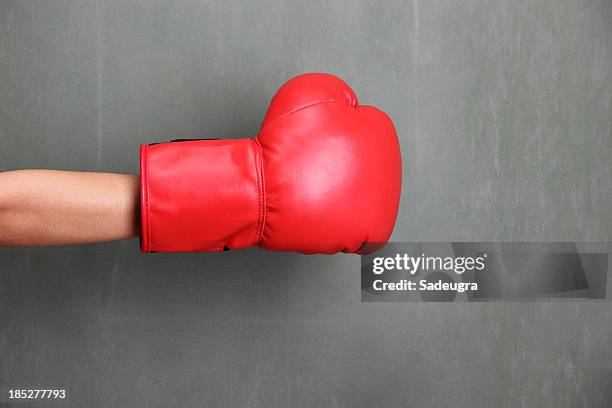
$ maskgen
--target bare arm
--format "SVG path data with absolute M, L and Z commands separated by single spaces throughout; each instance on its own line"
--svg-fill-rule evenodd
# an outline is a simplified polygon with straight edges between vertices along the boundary
M 137 176 L 111 173 L 78 172 L 47 170 L 19 170 L 0 173 L 0 246 L 58 245 L 107 241 L 137 236 L 139 232 L 138 206 L 139 200 L 139 181 Z

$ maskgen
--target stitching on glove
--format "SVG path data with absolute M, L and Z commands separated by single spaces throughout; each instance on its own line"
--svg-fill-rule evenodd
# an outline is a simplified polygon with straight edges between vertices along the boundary
M 260 131 L 262 131 L 269 125 L 279 119 L 285 118 L 291 115 L 300 111 L 320 104 L 327 103 L 331 103 L 338 102 L 343 103 L 343 102 L 333 99 L 329 99 L 327 100 L 322 100 L 314 102 L 313 103 L 302 106 L 291 111 L 274 118 L 269 121 L 262 127 Z
M 255 154 L 256 158 L 258 189 L 258 203 L 259 207 L 258 216 L 258 223 L 253 242 L 256 246 L 262 239 L 266 216 L 266 203 L 265 178 L 263 164 L 263 149 L 256 136 L 253 140 L 256 150 Z
M 146 235 L 144 241 L 144 249 L 148 252 L 150 248 L 150 232 L 149 209 L 149 194 L 148 171 L 148 145 L 144 145 L 143 164 L 142 172 L 143 174 L 143 184 L 144 194 L 142 195 L 144 212 L 140 217 L 144 217 L 146 228 Z

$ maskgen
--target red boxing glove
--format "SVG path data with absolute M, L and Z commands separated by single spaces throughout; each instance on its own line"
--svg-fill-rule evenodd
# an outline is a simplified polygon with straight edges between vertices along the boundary
M 141 249 L 145 252 L 220 251 L 257 245 L 263 249 L 309 253 L 361 252 L 364 242 L 387 242 L 391 234 L 398 210 L 401 186 L 401 158 L 396 132 L 389 116 L 373 107 L 358 105 L 357 97 L 349 86 L 339 78 L 328 74 L 304 74 L 285 83 L 273 98 L 258 135 L 253 139 L 179 141 L 141 146 L 141 214 L 142 224 Z

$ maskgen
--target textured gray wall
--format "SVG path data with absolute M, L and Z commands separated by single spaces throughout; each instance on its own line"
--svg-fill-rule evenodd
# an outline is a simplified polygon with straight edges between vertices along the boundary
M 180 137 L 253 137 L 273 92 L 287 78 L 306 71 L 328 71 L 341 75 L 354 87 L 362 101 L 387 110 L 396 123 L 403 150 L 405 184 L 394 240 L 545 241 L 609 241 L 612 233 L 612 2 L 601 0 L 470 1 L 244 1 L 0 0 L 0 170 L 31 167 L 138 172 L 138 144 Z M 612 307 L 609 302 L 449 304 L 360 304 L 358 256 L 305 256 L 248 250 L 221 254 L 141 255 L 136 240 L 78 247 L 0 250 L 0 386 L 60 385 L 69 390 L 71 406 L 101 406 L 422 407 L 608 407 L 612 405 Z

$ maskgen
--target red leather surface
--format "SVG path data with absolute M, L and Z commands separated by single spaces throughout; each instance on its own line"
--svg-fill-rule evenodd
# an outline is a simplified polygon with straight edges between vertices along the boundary
M 226 248 L 235 249 L 255 245 L 271 250 L 317 253 L 358 252 L 364 242 L 386 242 L 392 232 L 398 209 L 401 186 L 401 157 L 395 128 L 386 113 L 369 106 L 359 106 L 357 97 L 347 84 L 330 74 L 305 74 L 290 80 L 274 96 L 256 139 L 190 141 L 141 146 L 141 169 L 142 251 L 220 251 Z
M 201 140 L 174 142 L 141 146 L 141 249 L 146 252 L 151 251 L 175 252 L 180 251 L 221 251 L 225 248 L 239 248 L 254 245 L 259 239 L 262 205 L 258 167 L 261 160 L 261 151 L 253 138 L 232 140 Z

